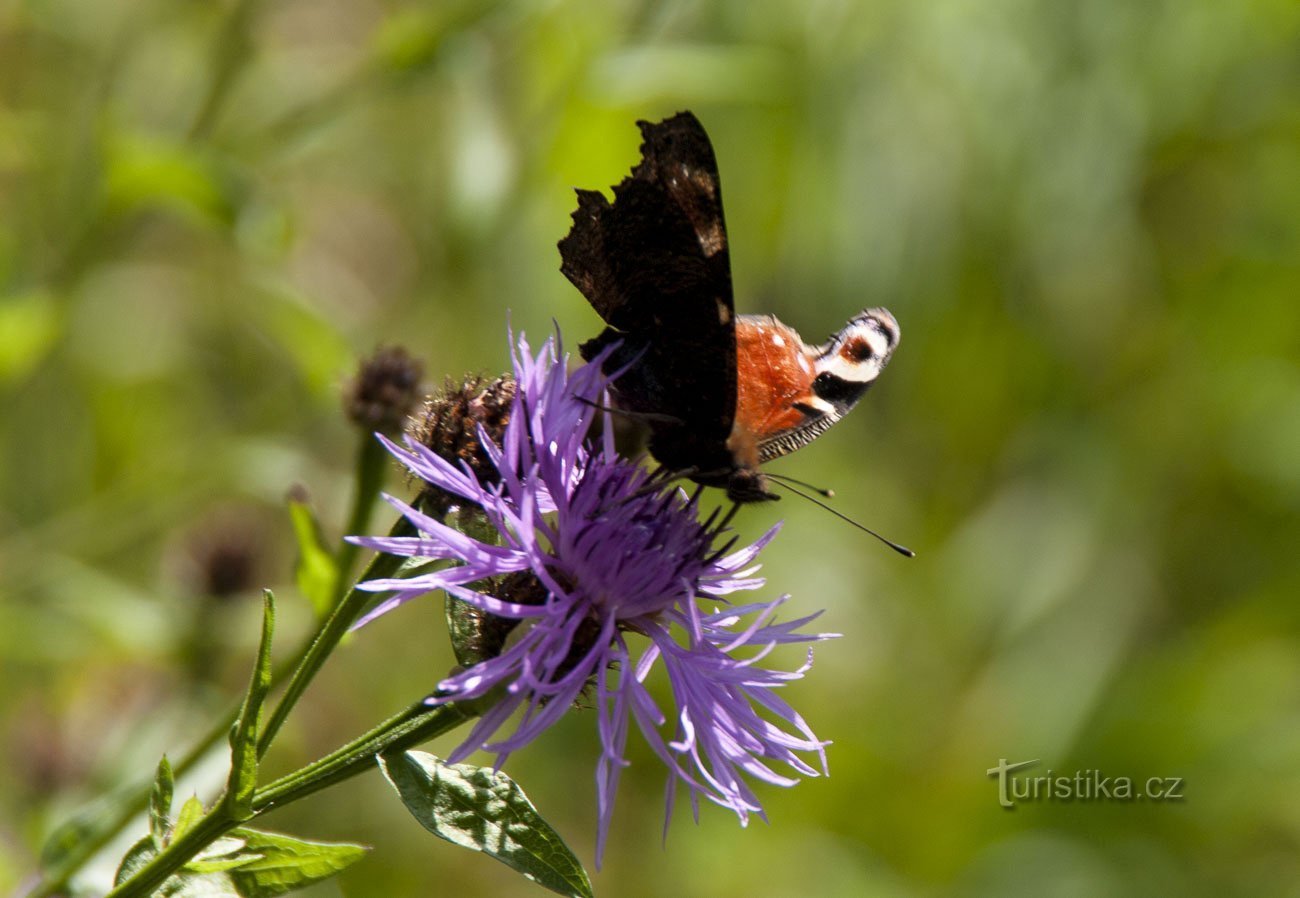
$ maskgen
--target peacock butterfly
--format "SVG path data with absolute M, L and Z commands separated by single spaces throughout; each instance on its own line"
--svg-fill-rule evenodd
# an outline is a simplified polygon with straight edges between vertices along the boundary
M 612 204 L 598 191 L 577 189 L 578 205 L 569 234 L 559 242 L 563 273 L 580 290 L 608 327 L 579 348 L 587 360 L 616 343 L 604 366 L 606 372 L 624 371 L 611 387 L 618 406 L 650 425 L 649 451 L 666 470 L 705 485 L 723 487 L 735 503 L 774 499 L 759 465 L 804 446 L 845 415 L 881 373 L 899 343 L 899 325 L 885 308 L 863 310 L 820 347 L 806 344 L 795 331 L 770 315 L 734 315 L 728 247 L 715 154 L 705 130 L 691 112 L 682 112 L 659 123 L 638 122 L 643 138 L 640 161 L 614 189 Z

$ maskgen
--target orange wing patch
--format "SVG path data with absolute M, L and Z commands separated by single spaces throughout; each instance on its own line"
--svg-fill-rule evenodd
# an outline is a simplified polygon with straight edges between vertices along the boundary
M 736 413 L 728 447 L 741 465 L 757 465 L 757 445 L 776 434 L 795 429 L 807 421 L 809 414 L 795 405 L 796 400 L 810 396 L 812 382 L 816 373 L 799 334 L 772 317 L 737 317 L 736 328 L 738 396 Z

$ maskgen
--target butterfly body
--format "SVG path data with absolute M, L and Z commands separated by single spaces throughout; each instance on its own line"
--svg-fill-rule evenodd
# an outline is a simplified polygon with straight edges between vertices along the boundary
M 881 372 L 898 343 L 899 328 L 891 313 L 883 309 L 864 310 L 821 346 L 809 345 L 791 328 L 769 315 L 734 315 L 727 241 L 716 162 L 708 137 L 692 113 L 682 113 L 658 123 L 639 122 L 644 138 L 641 163 L 616 187 L 612 205 L 600 192 L 580 190 L 571 232 L 560 243 L 563 273 L 578 287 L 608 327 L 580 348 L 586 359 L 613 345 L 604 370 L 621 373 L 611 389 L 620 407 L 650 426 L 649 451 L 662 466 L 706 485 L 723 487 L 736 503 L 778 498 L 769 491 L 759 465 L 807 444 L 844 416 Z

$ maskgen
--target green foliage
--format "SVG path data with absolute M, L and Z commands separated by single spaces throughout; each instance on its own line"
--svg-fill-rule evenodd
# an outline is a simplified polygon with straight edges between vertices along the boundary
M 54 297 L 44 292 L 13 296 L 0 296 L 0 386 L 9 381 L 19 381 L 32 371 L 56 343 L 60 335 L 59 307 Z
M 551 891 L 570 896 L 592 896 L 591 884 L 583 867 L 557 833 L 540 816 L 521 788 L 502 772 L 466 764 L 448 765 L 429 753 L 410 751 L 399 755 L 379 757 L 380 767 L 410 812 L 429 831 L 451 843 L 483 853 L 503 863 Z
M 330 612 L 335 600 L 333 593 L 337 575 L 337 569 L 334 555 L 324 546 L 319 525 L 310 504 L 291 497 L 288 501 L 288 506 L 297 548 L 297 559 L 295 567 L 295 582 L 300 593 L 310 601 L 318 617 L 324 618 Z
M 172 826 L 170 817 L 174 788 L 174 782 L 172 768 L 165 754 L 159 763 L 154 784 L 151 792 L 148 810 L 150 836 L 155 847 L 160 849 Z
M 258 652 L 246 695 L 236 724 L 231 734 L 231 767 L 226 789 L 225 801 L 228 811 L 234 820 L 247 820 L 252 814 L 251 801 L 258 782 L 259 755 L 258 750 L 263 706 L 272 684 L 271 648 L 275 618 L 275 606 L 273 593 L 267 589 L 264 593 L 263 618 Z
M 107 815 L 105 806 L 110 804 L 115 800 L 124 800 L 124 795 L 109 795 L 103 800 L 79 811 L 66 820 L 62 821 L 49 835 L 42 846 L 39 857 L 42 869 L 55 869 L 71 855 L 89 838 L 99 831 Z
M 314 842 L 241 827 L 216 846 L 220 854 L 210 852 L 203 860 L 192 866 L 196 872 L 224 873 L 230 879 L 234 894 L 248 898 L 270 898 L 303 888 L 333 876 L 362 858 L 369 849 L 355 844 Z
M 259 610 L 235 600 L 198 609 L 186 539 L 231 504 L 276 520 L 291 483 L 309 488 L 328 542 L 305 508 L 257 547 L 280 604 L 278 644 L 295 645 L 313 623 L 292 594 L 328 608 L 333 540 L 345 521 L 356 433 L 338 415 L 337 391 L 361 355 L 394 340 L 426 358 L 430 379 L 504 369 L 504 321 L 538 339 L 558 323 L 570 350 L 597 330 L 595 315 L 556 269 L 576 187 L 607 187 L 636 160 L 636 120 L 692 108 L 710 131 L 719 154 L 739 312 L 774 312 L 815 341 L 864 306 L 889 306 L 904 332 L 892 366 L 850 418 L 773 469 L 836 489 L 835 507 L 919 551 L 905 562 L 795 500 L 742 511 L 736 525 L 750 538 L 785 517 L 761 571 L 795 617 L 825 607 L 824 627 L 844 634 L 787 697 L 827 740 L 831 777 L 787 791 L 756 784 L 773 825 L 740 829 L 725 812 L 680 813 L 661 849 L 662 772 L 633 737 L 601 879 L 617 894 L 1150 895 L 1227 898 L 1284 893 L 1299 881 L 1300 573 L 1300 261 L 1300 6 L 1292 0 L 929 2 L 855 0 L 371 3 L 325 0 L 196 3 L 61 1 L 0 6 L 0 750 L 10 765 L 0 783 L 0 895 L 33 870 L 40 844 L 53 864 L 97 830 L 100 808 L 54 830 L 88 795 L 127 785 L 229 708 L 251 668 Z M 456 662 L 433 604 L 415 602 L 351 638 L 307 693 L 273 763 L 290 770 L 431 688 Z M 508 893 L 515 876 L 466 852 L 434 851 L 377 784 L 360 781 L 336 804 L 325 794 L 277 812 L 276 826 L 381 844 L 385 860 L 344 873 L 348 896 Z M 595 715 L 579 711 L 507 767 L 578 852 L 591 857 Z M 1181 806 L 1040 803 L 1004 812 L 984 771 L 1004 758 L 1135 776 L 1185 776 L 1189 800 Z M 216 649 L 201 682 L 184 678 L 199 626 Z
M 368 849 L 355 844 L 315 842 L 247 828 L 237 828 L 212 843 L 163 884 L 154 894 L 176 898 L 204 898 L 209 895 L 224 898 L 271 898 L 304 888 L 333 876 L 363 857 Z M 203 816 L 204 810 L 197 798 L 192 797 L 183 805 L 174 825 L 151 833 L 130 848 L 120 864 L 113 884 L 120 885 L 127 881 L 169 844 L 189 833 Z M 166 779 L 170 788 L 170 771 L 168 767 Z M 164 780 L 161 764 L 159 782 Z
M 128 880 L 156 856 L 160 848 L 154 841 L 154 837 L 152 833 L 133 844 L 124 856 L 115 874 L 114 885 L 120 885 Z
M 203 806 L 197 797 L 191 796 L 183 804 L 170 833 L 170 839 L 178 838 L 184 835 L 194 828 L 204 814 Z
M 118 215 L 128 215 L 149 208 L 162 208 L 194 219 L 219 224 L 227 224 L 233 211 L 233 202 L 211 168 L 193 147 L 152 139 L 136 134 L 124 134 L 114 142 L 106 156 L 105 187 L 106 199 L 112 212 Z

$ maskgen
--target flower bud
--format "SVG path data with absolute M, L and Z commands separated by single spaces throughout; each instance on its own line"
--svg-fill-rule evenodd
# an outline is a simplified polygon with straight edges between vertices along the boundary
M 427 399 L 422 408 L 412 419 L 409 429 L 410 435 L 442 458 L 456 465 L 466 464 L 481 482 L 495 482 L 500 476 L 481 444 L 479 427 L 499 446 L 510 417 L 511 404 L 516 392 L 514 377 L 504 375 L 488 381 L 478 376 L 467 377 L 458 385 L 450 378 L 440 393 Z M 441 502 L 445 496 L 442 490 L 429 485 L 419 501 L 423 505 L 437 496 Z
M 390 434 L 401 432 L 418 401 L 424 364 L 411 356 L 400 345 L 380 348 L 360 365 L 357 377 L 348 386 L 343 398 L 346 415 L 362 430 Z

